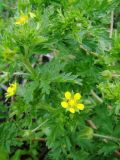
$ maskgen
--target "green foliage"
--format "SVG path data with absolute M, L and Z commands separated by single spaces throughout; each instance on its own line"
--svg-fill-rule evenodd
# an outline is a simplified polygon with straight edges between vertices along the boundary
M 18 160 L 23 158 L 36 160 L 41 159 L 52 160 L 109 160 L 107 159 L 115 160 L 119 159 L 120 141 L 119 135 L 120 131 L 119 122 L 120 124 L 120 84 L 119 80 L 120 74 L 120 27 L 119 16 L 120 12 L 119 8 L 120 4 L 119 0 L 40 0 L 31 0 L 5 1 L 1 0 L 0 5 L 0 95 L 0 160 Z M 81 102 L 85 105 L 85 109 L 81 111 L 73 113 L 67 111 L 61 107 L 61 103 L 64 99 L 64 92 L 67 91 L 77 93 L 81 93 L 82 97 Z M 17 90 L 15 95 L 7 99 L 5 97 L 9 84 L 17 82 Z M 17 20 L 22 24 L 15 24 Z M 28 19 L 24 20 L 26 15 Z

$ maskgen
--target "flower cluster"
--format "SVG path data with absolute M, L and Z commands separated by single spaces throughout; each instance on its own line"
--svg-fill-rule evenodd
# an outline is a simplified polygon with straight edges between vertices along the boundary
M 21 15 L 17 20 L 15 23 L 17 25 L 25 24 L 28 20 L 28 16 L 26 15 Z
M 26 23 L 27 21 L 28 23 L 29 17 L 31 18 L 35 18 L 36 17 L 35 13 L 31 12 L 29 12 L 29 16 L 27 15 L 22 14 L 17 20 L 15 23 L 17 25 L 21 25 Z
M 67 91 L 66 93 L 65 91 L 65 96 L 64 101 L 61 102 L 61 106 L 66 109 L 72 113 L 75 113 L 77 111 L 85 109 L 84 108 L 84 104 L 80 103 L 81 96 L 80 93 L 73 94 Z
M 16 81 L 15 83 L 9 84 L 11 85 L 7 88 L 6 97 L 7 98 L 14 96 L 16 93 L 17 85 Z

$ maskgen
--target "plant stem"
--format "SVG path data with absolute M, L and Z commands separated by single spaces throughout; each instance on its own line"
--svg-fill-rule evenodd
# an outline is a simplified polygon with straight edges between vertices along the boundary
M 114 11 L 112 11 L 111 14 L 111 19 L 110 28 L 110 32 L 109 37 L 112 38 L 113 30 L 114 18 Z
M 33 138 L 30 140 L 35 141 L 37 141 L 46 142 L 46 138 Z M 27 141 L 27 139 L 19 137 L 20 138 L 17 137 L 16 139 L 20 141 Z
M 38 130 L 41 126 L 45 124 L 48 120 L 45 120 L 44 122 L 39 125 L 39 126 L 32 130 L 32 132 L 34 132 Z
M 92 90 L 91 89 L 91 93 L 94 98 L 101 103 L 103 103 L 103 100 Z
M 89 120 L 86 121 L 91 128 L 93 129 L 97 129 L 97 128 L 93 121 L 89 119 Z
M 120 142 L 120 138 L 115 137 L 111 136 L 98 134 L 94 133 L 93 136 L 99 138 L 110 140 L 116 142 Z
M 31 64 L 28 59 L 29 58 L 23 58 L 22 60 L 24 65 L 29 72 L 30 72 L 33 79 L 36 79 L 37 75 L 35 71 L 31 65 Z

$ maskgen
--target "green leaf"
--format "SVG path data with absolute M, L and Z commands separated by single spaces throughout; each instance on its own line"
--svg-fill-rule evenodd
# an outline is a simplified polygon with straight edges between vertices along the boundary
M 8 154 L 5 148 L 0 147 L 0 160 L 8 160 Z

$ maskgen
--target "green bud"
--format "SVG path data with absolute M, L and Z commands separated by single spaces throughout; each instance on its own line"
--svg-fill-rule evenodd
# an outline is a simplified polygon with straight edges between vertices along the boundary
M 89 127 L 84 127 L 86 128 L 82 128 L 80 132 L 79 138 L 82 139 L 92 139 L 93 137 L 93 129 Z
M 111 79 L 112 77 L 112 73 L 108 70 L 106 70 L 102 72 L 101 75 L 106 79 Z

